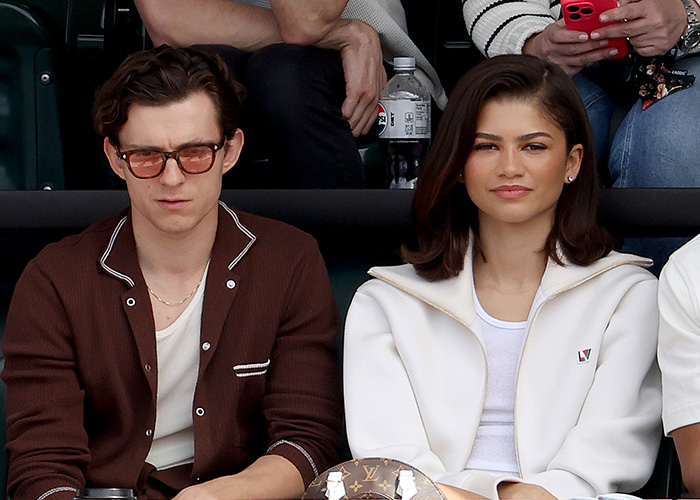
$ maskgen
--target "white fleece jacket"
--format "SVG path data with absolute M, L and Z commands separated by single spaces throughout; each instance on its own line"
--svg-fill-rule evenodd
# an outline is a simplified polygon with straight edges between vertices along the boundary
M 656 354 L 658 315 L 656 303 L 657 279 L 639 266 L 648 266 L 651 261 L 630 255 L 613 253 L 586 267 L 548 263 L 541 285 L 546 298 L 534 315 L 519 368 L 515 405 L 515 441 L 521 480 L 540 485 L 559 498 L 589 497 L 604 493 L 639 489 L 652 473 L 660 436 L 661 396 Z M 353 457 L 390 457 L 410 463 L 437 481 L 497 499 L 497 484 L 509 477 L 496 478 L 484 472 L 464 470 L 479 426 L 485 395 L 487 370 L 484 346 L 472 327 L 476 318 L 472 294 L 472 262 L 467 260 L 464 270 L 458 277 L 432 283 L 418 276 L 411 265 L 370 269 L 375 278 L 359 287 L 347 315 L 344 354 L 344 377 L 347 433 Z

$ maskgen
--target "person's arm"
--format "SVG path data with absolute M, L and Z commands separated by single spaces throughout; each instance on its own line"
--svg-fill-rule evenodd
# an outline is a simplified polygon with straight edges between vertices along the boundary
M 687 26 L 687 15 L 684 7 L 680 0 L 619 0 L 620 7 L 601 13 L 602 22 L 625 21 L 600 28 L 590 34 L 593 39 L 619 37 L 628 37 L 636 53 L 645 56 L 661 55 L 670 50 L 679 41 Z
M 671 433 L 681 465 L 683 482 L 688 489 L 692 498 L 697 498 L 700 493 L 700 475 L 696 472 L 700 470 L 700 423 L 696 423 L 673 430 Z
M 437 483 L 435 484 L 440 490 L 447 500 L 480 500 L 488 498 L 463 489 L 448 485 Z
M 183 0 L 135 0 L 136 5 L 155 46 L 164 43 L 175 47 L 199 44 L 227 44 L 246 51 L 253 51 L 270 44 L 283 42 L 301 45 L 314 45 L 331 31 L 338 22 L 348 0 L 338 0 L 294 2 L 287 0 L 272 0 L 270 9 L 251 6 L 229 0 L 202 0 L 194 3 Z
M 301 256 L 294 266 L 294 271 L 288 283 L 285 311 L 280 320 L 277 336 L 273 347 L 264 396 L 259 406 L 265 419 L 269 442 L 267 454 L 281 456 L 292 462 L 300 472 L 305 486 L 319 474 L 338 461 L 342 426 L 342 401 L 338 368 L 338 354 L 334 341 L 340 330 L 340 319 L 323 259 L 315 241 L 307 235 L 308 241 L 295 243 L 296 248 L 304 247 Z
M 342 106 L 343 117 L 349 121 L 353 135 L 358 136 L 368 132 L 377 115 L 378 96 L 386 81 L 379 38 L 375 30 L 361 21 L 339 19 L 347 0 L 338 0 L 299 2 L 291 0 L 275 0 L 271 2 L 272 9 L 252 7 L 228 0 L 201 0 L 195 3 L 184 0 L 135 0 L 139 12 L 155 45 L 163 43 L 176 47 L 198 44 L 225 44 L 250 52 L 275 43 L 291 43 L 301 45 L 310 45 L 339 51 L 343 62 L 346 84 L 346 98 Z
M 184 489 L 176 498 L 180 500 L 211 500 L 284 499 L 299 498 L 308 484 L 319 474 L 337 462 L 341 440 L 342 412 L 337 352 L 334 341 L 340 327 L 340 320 L 323 259 L 315 242 L 310 236 L 294 234 L 291 239 L 293 247 L 299 252 L 296 257 L 284 260 L 284 265 L 292 266 L 293 270 L 287 281 L 287 290 L 284 298 L 285 310 L 281 317 L 266 376 L 265 393 L 258 405 L 263 416 L 268 440 L 266 453 L 238 474 L 222 477 Z M 285 234 L 276 234 L 281 241 L 287 241 Z
M 684 482 L 694 498 L 700 496 L 700 364 L 697 360 L 698 347 L 700 343 L 700 274 L 697 270 L 697 253 L 672 255 L 660 275 L 658 299 L 660 315 L 658 357 L 662 374 L 663 402 L 663 417 L 665 431 L 672 436 L 680 459 Z
M 596 297 L 600 304 L 594 301 L 588 306 L 610 308 L 611 313 L 601 340 L 593 378 L 586 392 L 579 416 L 543 472 L 527 476 L 524 480 L 543 487 L 556 497 L 571 496 L 571 491 L 579 491 L 578 496 L 588 496 L 619 491 L 632 491 L 641 487 L 651 474 L 657 454 L 660 437 L 661 394 L 659 373 L 656 358 L 658 311 L 656 304 L 657 281 L 650 277 L 627 276 L 631 282 L 618 299 L 603 294 Z
M 189 487 L 181 491 L 173 500 L 239 500 L 262 499 L 285 499 L 300 498 L 304 491 L 304 483 L 298 470 L 293 464 L 283 457 L 272 455 L 265 455 L 257 460 L 243 471 L 235 475 L 218 478 L 199 485 Z
M 544 488 L 534 484 L 522 482 L 503 482 L 498 485 L 498 493 L 500 499 L 512 499 L 535 500 L 556 500 L 556 497 Z
M 550 8 L 550 0 L 527 0 L 520 2 L 501 3 L 490 0 L 470 0 L 463 3 L 463 13 L 467 31 L 476 47 L 487 57 L 492 57 L 504 54 L 517 54 L 521 53 L 526 40 L 536 34 L 541 32 L 556 20 Z
M 70 326 L 60 298 L 55 287 L 36 263 L 30 262 L 16 286 L 7 319 L 3 342 L 3 351 L 6 361 L 2 376 L 7 386 L 7 449 L 9 456 L 8 489 L 9 496 L 16 499 L 68 500 L 73 498 L 76 489 L 84 487 L 85 481 L 83 472 L 90 462 L 87 434 L 83 425 L 84 392 L 79 379 Z
M 271 8 L 283 39 L 285 43 L 308 46 L 317 44 L 332 31 L 337 27 L 342 13 L 348 0 L 306 0 L 302 2 L 295 0 L 270 0 Z
M 180 47 L 198 44 L 220 44 L 233 46 L 245 51 L 254 51 L 271 44 L 282 43 L 283 39 L 272 10 L 250 6 L 227 0 L 200 0 L 196 2 L 185 0 L 135 0 L 138 11 L 155 46 L 165 43 L 174 47 Z

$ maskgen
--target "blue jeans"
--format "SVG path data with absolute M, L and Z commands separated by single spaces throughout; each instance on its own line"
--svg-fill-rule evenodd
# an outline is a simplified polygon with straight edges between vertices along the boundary
M 608 164 L 614 187 L 640 188 L 645 187 L 700 187 L 700 54 L 679 59 L 673 69 L 684 69 L 698 78 L 692 87 L 675 93 L 662 99 L 646 110 L 642 110 L 640 101 L 636 102 L 626 115 L 612 138 Z M 593 128 L 598 157 L 604 159 L 610 136 L 610 121 L 613 114 L 614 104 L 603 90 L 586 76 L 578 73 L 573 79 L 584 101 Z

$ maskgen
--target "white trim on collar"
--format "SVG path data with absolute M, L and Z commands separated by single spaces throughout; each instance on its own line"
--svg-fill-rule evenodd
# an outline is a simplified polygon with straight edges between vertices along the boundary
M 130 287 L 134 287 L 135 283 L 132 278 L 113 269 L 106 265 L 106 261 L 113 248 L 116 239 L 123 226 L 127 220 L 127 216 L 124 216 L 117 225 L 110 238 L 107 248 L 99 260 L 100 266 L 109 274 L 126 282 Z
M 258 238 L 241 223 L 236 213 L 231 209 L 222 201 L 220 199 L 219 203 L 222 207 L 232 218 L 237 226 L 244 234 L 250 238 L 249 242 L 236 258 L 234 258 L 228 266 L 229 271 L 233 269 L 248 251 Z
M 135 287 L 135 283 L 132 278 L 109 267 L 106 262 L 113 248 L 117 237 L 127 220 L 128 216 L 124 216 L 118 223 L 113 232 L 110 238 L 107 248 L 99 259 L 99 263 L 103 270 L 114 277 L 124 281 L 131 287 Z M 258 238 L 241 223 L 236 213 L 223 202 L 219 200 L 219 204 L 231 217 L 236 225 L 250 240 L 240 253 L 232 260 L 228 266 L 229 271 L 232 270 L 245 255 Z

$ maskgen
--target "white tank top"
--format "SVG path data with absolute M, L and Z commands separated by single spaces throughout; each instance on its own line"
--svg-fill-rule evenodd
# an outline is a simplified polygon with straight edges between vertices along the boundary
M 516 385 L 518 369 L 532 317 L 532 313 L 544 299 L 543 293 L 538 289 L 527 321 L 514 322 L 500 320 L 489 315 L 482 307 L 474 290 L 474 304 L 477 314 L 475 330 L 482 340 L 486 352 L 488 372 L 485 402 L 480 423 L 470 457 L 467 463 L 466 469 L 484 471 L 497 476 L 509 475 L 519 477 L 519 473 L 515 446 L 514 425 L 514 410 Z
M 172 324 L 164 329 L 156 332 L 158 375 L 156 418 L 153 442 L 146 461 L 160 470 L 194 462 L 193 405 L 194 394 L 198 376 L 200 354 L 201 319 L 205 285 L 208 270 L 207 266 L 200 285 L 188 306 Z

